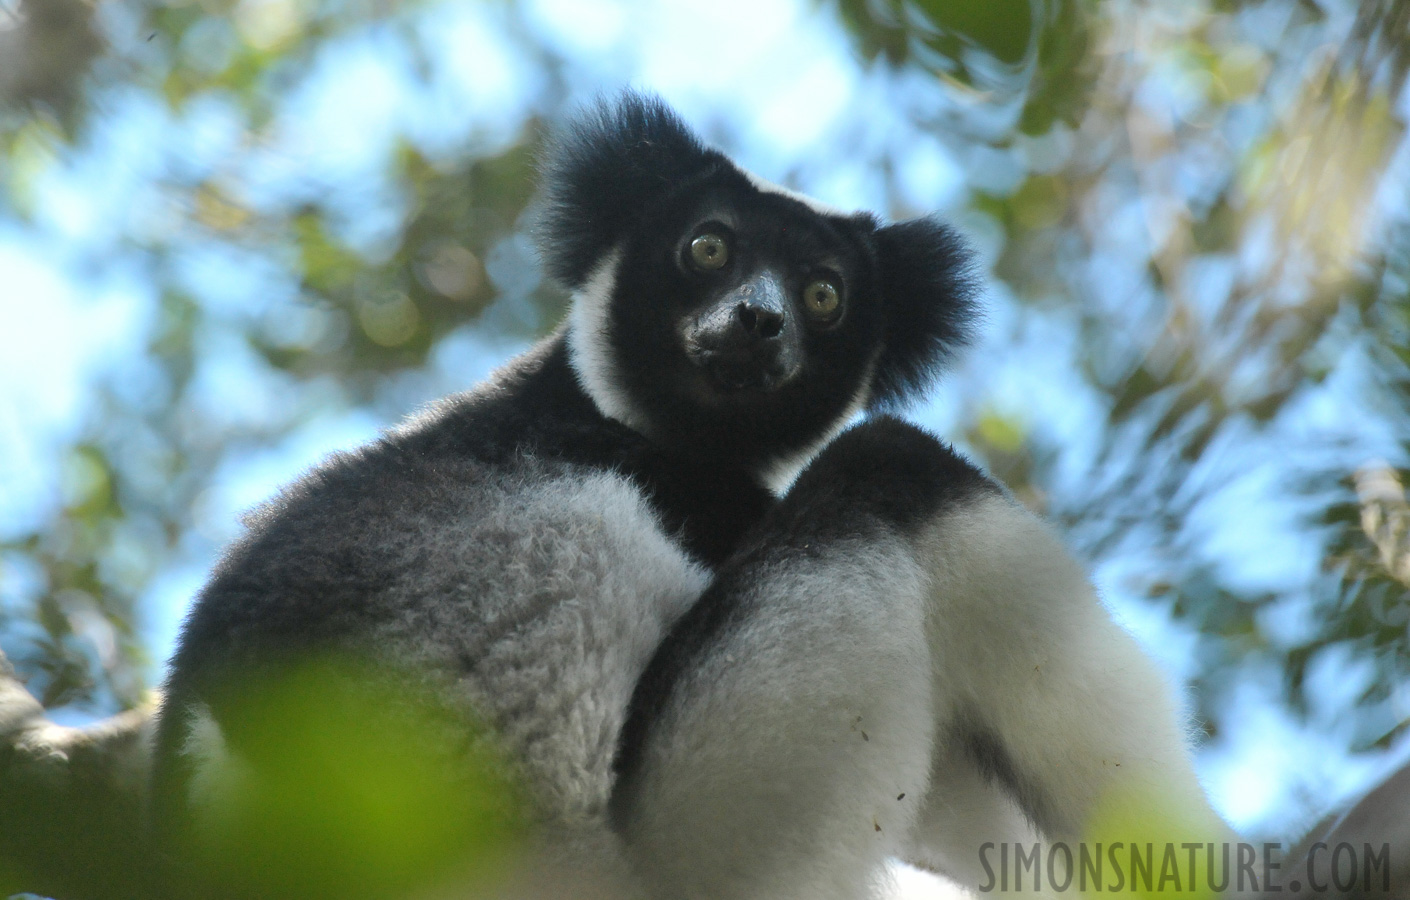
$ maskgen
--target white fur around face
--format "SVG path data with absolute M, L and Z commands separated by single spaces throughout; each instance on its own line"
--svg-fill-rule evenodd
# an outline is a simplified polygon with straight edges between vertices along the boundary
M 581 386 L 604 416 L 621 422 L 641 433 L 650 435 L 650 418 L 632 399 L 628 390 L 619 377 L 620 366 L 612 350 L 610 335 L 610 308 L 622 252 L 618 249 L 611 252 L 594 270 L 582 287 L 573 294 L 567 337 L 570 361 Z
M 834 422 L 819 438 L 795 453 L 771 461 L 762 468 L 758 476 L 761 483 L 778 497 L 783 495 L 810 461 L 839 434 L 855 421 L 865 408 L 871 396 L 871 387 L 876 365 L 876 359 L 869 364 L 861 386 L 848 405 Z
M 835 206 L 823 202 L 797 191 L 767 180 L 751 172 L 745 171 L 743 173 L 753 186 L 759 191 L 783 196 L 803 204 L 815 212 L 828 216 L 850 217 L 853 213 Z

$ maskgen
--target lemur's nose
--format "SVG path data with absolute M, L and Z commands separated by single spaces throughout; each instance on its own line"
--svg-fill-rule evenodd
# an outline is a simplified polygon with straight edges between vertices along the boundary
M 803 358 L 802 329 L 790 312 L 783 279 L 770 271 L 761 271 L 724 293 L 717 301 L 683 319 L 684 349 L 691 362 L 702 369 L 718 391 L 729 395 L 744 390 L 768 392 L 790 383 L 800 370 Z
M 735 310 L 736 318 L 747 331 L 767 340 L 775 338 L 783 331 L 784 319 L 782 311 L 764 303 L 759 302 L 753 297 L 740 301 Z

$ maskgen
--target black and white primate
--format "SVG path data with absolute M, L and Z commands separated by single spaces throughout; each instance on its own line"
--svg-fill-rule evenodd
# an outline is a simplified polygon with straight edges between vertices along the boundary
M 1083 573 L 1045 526 L 955 451 L 918 429 L 881 414 L 844 431 L 854 418 L 919 396 L 969 332 L 976 289 L 958 236 L 933 218 L 883 225 L 871 214 L 841 212 L 756 178 L 706 147 L 658 100 L 631 94 L 591 110 L 559 136 L 546 165 L 540 247 L 548 270 L 574 292 L 565 326 L 474 390 L 448 399 L 360 450 L 335 456 L 274 499 L 221 562 L 186 622 L 168 680 L 158 742 L 159 816 L 198 815 L 214 769 L 238 764 L 242 749 L 222 728 L 222 684 L 271 658 L 334 647 L 428 673 L 461 705 L 486 719 L 521 768 L 549 846 L 562 865 L 595 868 L 623 898 L 864 898 L 878 889 L 889 857 L 907 860 L 973 886 L 986 881 L 978 849 L 986 841 L 1081 839 L 1109 798 L 1145 805 L 1159 821 L 1192 821 L 1199 840 L 1223 837 L 1188 760 L 1178 705 L 1162 676 L 1101 606 Z

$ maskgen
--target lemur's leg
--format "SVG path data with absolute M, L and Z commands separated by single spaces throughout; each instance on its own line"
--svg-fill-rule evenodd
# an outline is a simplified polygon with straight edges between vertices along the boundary
M 1181 861 L 1189 855 L 1179 844 L 1236 839 L 1208 803 L 1190 762 L 1180 704 L 1167 680 L 1100 603 L 1086 577 L 1048 528 L 1012 499 L 996 491 L 980 493 L 939 511 L 921 542 L 930 584 L 927 633 L 935 674 L 933 693 L 937 725 L 936 770 L 961 774 L 966 760 L 1006 793 L 1047 841 L 1082 842 L 1154 842 L 1158 853 L 1170 842 Z M 938 778 L 917 830 L 917 860 L 933 854 L 979 858 L 981 846 L 996 836 L 946 827 L 944 786 Z
M 1188 760 L 1173 695 L 1133 641 L 1110 620 L 1081 572 L 1046 528 L 965 461 L 924 433 L 891 420 L 878 420 L 844 434 L 819 456 L 667 640 L 638 687 L 623 747 L 613 813 L 636 867 L 661 897 L 865 897 L 888 854 L 946 871 L 975 887 L 984 883 L 978 856 L 984 841 L 1028 839 L 1219 840 L 1228 833 L 1206 804 Z
M 901 854 L 909 863 L 944 875 L 962 886 L 1000 893 L 1033 888 L 1033 878 L 1025 873 L 1025 884 L 1020 885 L 1015 879 L 1018 867 L 1012 863 L 1015 845 L 1029 847 L 1043 838 L 1018 804 L 1002 786 L 986 775 L 960 742 L 950 741 L 946 746 L 937 745 L 927 795 L 921 799 L 920 811 L 910 846 Z M 1006 878 L 1001 867 L 1001 848 L 1007 845 L 1004 859 L 1011 862 Z M 982 858 L 979 849 L 991 845 Z
M 934 516 L 945 474 L 931 470 L 939 457 L 932 439 L 893 423 L 864 425 L 842 436 L 815 460 L 672 632 L 638 685 L 624 740 L 612 812 L 634 863 L 656 898 L 856 898 L 869 896 L 886 860 L 904 850 L 927 786 L 935 726 L 930 654 L 926 634 L 928 579 L 915 554 L 919 532 Z

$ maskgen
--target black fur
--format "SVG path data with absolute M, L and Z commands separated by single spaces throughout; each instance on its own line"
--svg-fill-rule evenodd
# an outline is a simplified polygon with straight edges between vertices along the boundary
M 875 233 L 882 288 L 889 306 L 883 353 L 878 369 L 872 401 L 874 408 L 895 408 L 925 393 L 957 350 L 971 341 L 978 313 L 977 300 L 980 284 L 963 239 L 950 227 L 936 219 L 927 217 L 886 226 Z
M 470 480 L 526 454 L 626 474 L 641 485 L 669 531 L 702 562 L 718 566 L 732 550 L 739 535 L 757 520 L 774 501 L 747 471 L 723 466 L 702 467 L 698 460 L 665 452 L 624 426 L 602 417 L 575 381 L 560 336 L 545 343 L 503 370 L 491 386 L 444 401 L 431 412 L 428 426 L 389 433 L 369 446 L 334 456 L 247 518 L 248 533 L 221 561 L 204 595 L 238 595 L 238 601 L 198 602 L 188 618 L 173 669 L 183 672 L 185 659 L 203 657 L 206 641 L 227 641 L 244 630 L 259 629 L 258 643 L 302 651 L 359 628 L 361 616 L 372 614 L 380 582 L 395 575 L 391 559 L 399 548 L 367 547 L 355 557 L 328 559 L 328 529 L 347 530 L 401 519 L 437 507 L 436 486 L 449 475 Z M 293 607 L 282 601 L 291 587 L 306 599 Z
M 374 536 L 389 523 L 413 521 L 431 511 L 447 520 L 474 512 L 446 506 L 444 485 L 481 478 L 528 455 L 626 474 L 641 486 L 669 532 L 700 561 L 715 567 L 730 554 L 738 538 L 775 502 L 750 471 L 663 450 L 626 427 L 603 417 L 577 383 L 559 334 L 504 368 L 493 382 L 473 392 L 448 399 L 426 413 L 423 425 L 388 434 L 364 448 L 334 455 L 247 518 L 248 534 L 226 553 L 188 615 L 170 669 L 157 739 L 156 794 L 164 831 L 183 828 L 178 798 L 190 773 L 180 751 L 188 723 L 187 701 L 198 697 L 217 708 L 224 691 L 245 686 L 249 674 L 275 670 L 310 653 L 331 649 L 366 651 L 357 641 L 371 624 L 394 614 L 385 592 L 407 566 L 431 565 L 411 532 L 396 546 Z
M 870 220 L 824 218 L 791 201 L 757 192 L 732 168 L 721 168 L 678 202 L 644 209 L 623 248 L 616 297 L 628 301 L 613 303 L 610 335 L 627 393 L 650 415 L 659 441 L 754 467 L 807 446 L 835 423 L 862 388 L 884 326 L 881 307 L 876 302 L 876 273 L 867 234 Z M 818 262 L 829 259 L 845 281 L 850 302 L 841 322 L 831 329 L 802 328 L 806 362 L 802 377 L 770 393 L 744 392 L 728 397 L 700 399 L 699 371 L 681 351 L 677 332 L 679 319 L 704 308 L 754 274 L 772 268 L 781 275 L 790 294 L 800 295 Z M 723 219 L 733 220 L 733 256 L 727 269 L 704 276 L 680 269 L 675 250 L 706 222 Z
M 596 267 L 614 251 L 620 257 L 607 330 L 624 389 L 649 419 L 657 442 L 750 467 L 762 467 L 810 446 L 834 426 L 860 392 L 871 408 L 893 408 L 922 394 L 954 352 L 969 339 L 977 289 L 962 241 L 950 228 L 930 218 L 881 227 L 871 214 L 829 215 L 795 199 L 760 189 L 722 154 L 705 147 L 661 101 L 628 92 L 615 104 L 596 107 L 554 144 L 544 168 L 547 180 L 538 241 L 548 269 L 573 287 L 582 287 Z M 809 281 L 822 273 L 840 280 L 845 298 L 841 320 L 829 328 L 804 327 L 807 364 L 802 378 L 773 392 L 719 397 L 702 396 L 698 369 L 680 352 L 680 324 L 764 270 L 779 274 L 795 305 Z M 689 239 L 705 229 L 724 230 L 733 247 L 727 267 L 703 274 L 681 263 Z
M 723 154 L 706 148 L 661 99 L 626 91 L 616 103 L 601 102 L 585 112 L 577 122 L 550 142 L 542 170 L 543 191 L 539 241 L 549 273 L 570 287 L 579 287 L 619 240 L 644 209 L 718 167 L 730 166 Z

